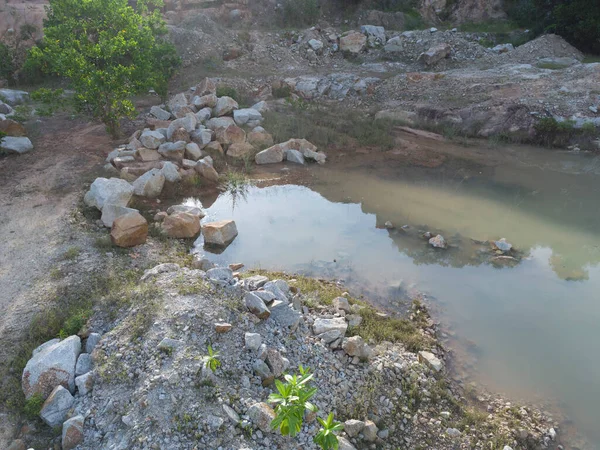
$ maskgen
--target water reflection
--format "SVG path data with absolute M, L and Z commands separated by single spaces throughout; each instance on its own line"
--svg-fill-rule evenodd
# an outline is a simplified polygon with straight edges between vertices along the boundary
M 515 196 L 516 189 L 504 183 L 497 191 L 489 184 L 463 182 L 458 190 L 430 183 L 418 184 L 371 178 L 360 174 L 340 174 L 319 169 L 313 190 L 299 186 L 249 187 L 245 199 L 234 202 L 231 193 L 222 194 L 212 205 L 203 201 L 208 213 L 207 220 L 235 219 L 240 235 L 224 252 L 210 257 L 222 263 L 241 262 L 251 267 L 302 272 L 313 276 L 343 279 L 349 286 L 388 308 L 400 308 L 415 287 L 438 300 L 444 323 L 462 343 L 468 343 L 470 359 L 466 365 L 479 380 L 495 389 L 528 399 L 551 398 L 561 403 L 579 427 L 600 444 L 600 435 L 594 424 L 600 401 L 600 361 L 596 358 L 600 309 L 597 294 L 600 288 L 600 256 L 590 220 L 600 223 L 592 189 L 579 205 L 547 199 L 557 191 L 540 191 L 532 196 Z M 509 266 L 493 264 L 495 255 L 484 241 L 506 236 L 520 251 L 519 262 Z M 425 229 L 443 233 L 452 247 L 445 251 L 432 249 L 420 235 Z M 408 229 L 387 230 L 382 225 L 389 220 L 397 225 L 408 224 Z M 574 217 L 581 207 L 582 216 Z

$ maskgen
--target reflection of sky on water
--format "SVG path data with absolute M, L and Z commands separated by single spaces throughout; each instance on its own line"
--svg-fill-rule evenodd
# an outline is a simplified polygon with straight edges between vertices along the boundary
M 476 364 L 477 377 L 499 390 L 530 398 L 555 398 L 581 429 L 600 442 L 595 423 L 600 402 L 600 361 L 597 357 L 600 334 L 600 303 L 596 293 L 600 291 L 600 267 L 587 265 L 583 267 L 588 277 L 582 281 L 566 281 L 557 270 L 557 257 L 548 246 L 534 247 L 523 261 L 515 267 L 499 269 L 485 262 L 488 255 L 481 256 L 463 240 L 458 249 L 442 252 L 431 249 L 417 235 L 417 229 L 407 233 L 376 228 L 381 218 L 363 212 L 365 205 L 350 203 L 332 203 L 318 193 L 301 186 L 275 186 L 262 189 L 251 187 L 245 200 L 236 202 L 234 209 L 230 195 L 224 193 L 208 210 L 206 221 L 235 219 L 240 234 L 222 254 L 209 256 L 221 263 L 242 262 L 248 267 L 294 271 L 345 280 L 350 287 L 360 287 L 390 306 L 394 306 L 394 288 L 413 284 L 440 302 L 444 322 L 466 341 L 473 341 L 480 350 Z M 544 236 L 554 236 L 564 229 L 554 230 L 550 222 L 528 225 L 538 226 Z M 577 231 L 568 234 L 578 243 Z M 562 249 L 568 248 L 569 242 L 561 242 Z

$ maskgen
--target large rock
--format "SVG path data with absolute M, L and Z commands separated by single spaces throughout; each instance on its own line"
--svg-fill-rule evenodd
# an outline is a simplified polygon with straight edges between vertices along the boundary
M 429 239 L 429 244 L 433 246 L 435 248 L 441 248 L 443 249 L 447 247 L 447 244 L 443 236 L 438 234 L 438 235 Z
M 173 143 L 169 142 L 159 145 L 158 153 L 167 159 L 175 161 L 180 161 L 183 159 L 187 142 L 185 141 L 178 141 Z
M 242 142 L 240 143 L 235 143 L 229 146 L 227 152 L 227 156 L 235 158 L 242 158 L 248 155 L 252 155 L 255 151 L 255 147 L 251 144 L 247 142 Z
M 290 162 L 303 165 L 306 163 L 303 154 L 298 150 L 290 149 L 285 152 L 285 159 Z
M 165 181 L 165 177 L 160 169 L 152 169 L 141 176 L 133 182 L 133 187 L 135 195 L 153 198 L 157 197 L 161 194 Z
M 176 130 L 172 133 L 171 140 L 174 142 L 183 141 L 187 143 L 191 142 L 190 133 L 185 130 L 185 128 L 181 127 Z
M 92 367 L 92 359 L 90 354 L 86 353 L 81 353 L 77 360 L 75 372 L 75 376 L 77 377 L 84 374 L 89 372 Z
M 86 373 L 75 378 L 75 384 L 80 395 L 83 396 L 87 395 L 88 393 L 92 391 L 94 380 L 93 372 L 90 371 Z
M 84 420 L 84 416 L 78 415 L 69 419 L 63 424 L 62 429 L 62 450 L 72 450 L 79 444 L 83 441 L 84 436 L 83 432 Z
M 69 411 L 73 405 L 74 401 L 74 398 L 69 391 L 62 386 L 57 386 L 51 393 L 44 403 L 40 412 L 40 416 L 42 419 L 48 426 L 53 427 L 61 426 L 65 420 Z
M 8 136 L 17 137 L 21 137 L 26 136 L 27 132 L 24 126 L 20 123 L 11 119 L 0 120 L 0 132 L 4 132 Z
M 10 105 L 15 105 L 26 102 L 29 98 L 29 93 L 25 91 L 20 90 L 4 89 L 0 89 L 0 96 Z
M 245 295 L 244 300 L 245 305 L 248 310 L 259 318 L 265 320 L 271 315 L 269 310 L 261 298 L 251 292 L 247 292 Z
M 173 162 L 168 161 L 163 164 L 161 171 L 166 180 L 172 183 L 181 181 L 182 178 L 178 170 L 178 168 Z
M 84 199 L 85 204 L 91 207 L 95 207 L 100 210 L 102 210 L 105 204 L 109 204 L 122 206 L 126 206 L 130 200 L 134 192 L 133 186 L 127 181 L 117 178 L 112 178 L 108 179 L 104 178 L 97 178 L 92 184 L 89 191 L 85 194 Z
M 435 64 L 443 59 L 447 58 L 450 54 L 452 50 L 449 44 L 443 43 L 432 47 L 428 50 L 419 56 L 419 60 L 423 61 L 426 66 L 430 66 Z
M 272 135 L 265 132 L 257 131 L 254 130 L 247 134 L 247 142 L 258 148 L 263 148 L 272 146 L 274 142 Z
M 441 371 L 443 368 L 443 364 L 440 359 L 438 359 L 435 355 L 430 352 L 424 351 L 420 351 L 418 354 L 418 358 L 421 363 L 426 365 L 432 369 L 437 372 Z
M 301 318 L 301 314 L 293 308 L 293 305 L 287 302 L 277 301 L 270 307 L 271 318 L 281 327 L 284 328 L 288 328 L 294 331 L 298 327 Z
M 367 41 L 367 36 L 360 32 L 356 31 L 350 31 L 343 34 L 340 38 L 340 51 L 352 54 L 358 54 L 365 50 Z
M 329 319 L 319 318 L 314 321 L 313 330 L 314 334 L 325 340 L 327 343 L 332 342 L 344 336 L 348 327 L 348 325 L 344 318 L 335 318 Z
M 368 442 L 372 442 L 376 440 L 377 438 L 378 427 L 376 425 L 373 421 L 368 420 L 365 422 L 365 426 L 362 432 L 364 437 L 364 440 Z
M 205 244 L 220 246 L 226 246 L 236 237 L 238 233 L 236 225 L 233 220 L 223 220 L 221 221 L 205 223 L 202 227 L 202 232 Z
M 144 130 L 141 135 L 139 139 L 142 145 L 146 148 L 153 149 L 157 149 L 161 144 L 165 142 L 166 138 L 161 132 L 154 130 Z
M 111 240 L 113 244 L 123 248 L 131 247 L 145 243 L 148 235 L 148 224 L 145 218 L 137 212 L 132 212 L 118 218 L 113 222 L 113 226 L 111 232 Z
M 190 214 L 185 212 L 176 212 L 166 217 L 162 223 L 162 228 L 169 237 L 176 238 L 191 238 L 199 234 L 201 228 L 199 215 Z
M 189 205 L 182 204 L 170 206 L 167 210 L 167 214 L 173 214 L 178 212 L 182 212 L 194 215 L 201 219 L 206 215 L 204 211 L 201 206 L 195 206 Z
M 180 93 L 170 99 L 167 105 L 167 106 L 171 112 L 175 112 L 182 107 L 188 106 L 187 105 L 187 99 L 185 95 L 186 94 Z
M 159 161 L 161 158 L 161 156 L 156 149 L 152 149 L 144 148 L 142 147 L 137 150 L 139 158 L 140 158 L 142 162 L 150 162 Z
M 213 95 L 216 94 L 217 87 L 215 82 L 209 78 L 205 78 L 194 88 L 194 94 L 197 96 Z
M 354 337 L 345 338 L 343 339 L 342 346 L 343 350 L 350 356 L 356 356 L 362 359 L 368 359 L 372 356 L 372 351 L 370 347 L 364 341 L 361 336 L 352 336 Z
M 386 42 L 385 30 L 383 26 L 368 25 L 364 25 L 360 27 L 360 31 L 367 36 L 367 41 L 368 39 L 369 44 L 374 45 L 378 44 L 381 45 L 385 44 Z
M 218 100 L 217 96 L 213 94 L 201 96 L 196 96 L 192 99 L 192 103 L 198 110 L 202 109 L 206 107 L 213 109 L 216 105 Z
M 237 125 L 240 126 L 246 125 L 250 127 L 254 127 L 258 125 L 262 122 L 263 118 L 260 112 L 253 108 L 246 108 L 242 109 L 234 110 L 233 115 L 234 119 Z
M 219 181 L 219 176 L 217 172 L 211 163 L 207 161 L 207 158 L 205 158 L 199 161 L 198 161 L 194 169 L 199 174 L 204 178 L 210 181 L 215 183 Z
M 171 117 L 171 113 L 163 109 L 158 106 L 152 106 L 150 113 L 151 114 L 155 117 L 160 120 L 166 121 L 170 119 Z
M 255 159 L 256 164 L 261 165 L 265 164 L 282 163 L 284 156 L 284 150 L 279 143 L 256 154 Z
M 37 393 L 41 394 L 44 398 L 48 397 L 55 387 L 62 386 L 73 392 L 75 387 L 74 381 L 77 358 L 81 350 L 81 339 L 77 336 L 72 336 L 58 342 L 54 341 L 44 345 L 34 351 L 32 358 L 28 361 L 22 375 L 22 388 L 26 398 L 28 399 L 33 395 Z
M 211 130 L 215 131 L 219 128 L 225 127 L 225 128 L 231 125 L 235 125 L 235 120 L 231 117 L 215 117 L 213 118 L 212 118 L 206 122 L 206 127 Z
M 224 96 L 219 98 L 216 105 L 213 109 L 213 116 L 218 117 L 229 115 L 235 110 L 240 108 L 238 104 L 232 97 Z
M 253 424 L 263 432 L 267 433 L 271 431 L 271 423 L 275 418 L 275 413 L 271 407 L 265 403 L 255 403 L 248 409 L 247 414 Z
M 174 132 L 180 128 L 184 128 L 188 133 L 192 133 L 195 129 L 197 125 L 198 121 L 196 115 L 193 113 L 188 113 L 183 117 L 175 120 L 171 122 L 167 129 L 167 133 L 166 137 L 168 141 L 172 140 Z
M 352 419 L 351 419 L 344 422 L 344 430 L 349 437 L 354 437 L 358 436 L 359 433 L 361 433 L 365 426 L 365 424 L 363 421 Z
M 189 159 L 190 160 L 197 161 L 202 158 L 203 154 L 202 151 L 197 143 L 194 142 L 188 143 L 185 148 L 185 152 L 184 154 L 185 158 Z
M 6 136 L 0 140 L 0 150 L 8 153 L 21 154 L 26 153 L 33 150 L 33 145 L 30 140 L 26 137 L 20 137 Z
M 384 47 L 384 52 L 387 53 L 391 54 L 398 53 L 402 52 L 404 49 L 403 43 L 400 36 L 396 36 L 389 39 Z
M 136 209 L 130 208 L 123 206 L 105 203 L 102 209 L 102 213 L 101 220 L 105 227 L 111 228 L 115 219 L 129 213 L 138 212 Z
M 195 115 L 196 117 L 198 122 L 202 124 L 210 119 L 212 115 L 212 108 L 207 107 L 200 109 Z
M 215 131 L 216 141 L 223 145 L 228 145 L 237 143 L 241 143 L 245 142 L 246 138 L 246 134 L 244 130 L 236 125 L 230 125 L 226 127 L 217 128 Z
M 209 129 L 199 129 L 192 132 L 190 136 L 193 142 L 197 144 L 200 149 L 202 149 L 212 141 L 213 135 L 213 131 Z

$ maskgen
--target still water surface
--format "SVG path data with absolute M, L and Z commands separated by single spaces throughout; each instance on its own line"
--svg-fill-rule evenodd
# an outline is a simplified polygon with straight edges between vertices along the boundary
M 311 186 L 283 185 L 264 188 L 250 187 L 244 196 L 221 195 L 208 209 L 208 220 L 235 219 L 240 235 L 223 253 L 210 258 L 220 262 L 243 262 L 248 267 L 302 272 L 310 275 L 339 278 L 385 307 L 394 308 L 414 289 L 423 292 L 436 304 L 443 327 L 453 336 L 459 364 L 477 381 L 494 390 L 528 401 L 549 400 L 558 406 L 591 442 L 586 448 L 600 448 L 600 226 L 600 163 L 596 158 L 579 155 L 548 153 L 537 159 L 535 151 L 496 165 L 482 176 L 402 177 L 365 170 L 336 171 L 326 167 L 311 167 Z M 520 251 L 519 263 L 494 265 L 490 248 L 479 241 L 504 237 Z M 442 233 L 452 247 L 446 250 L 433 250 L 420 235 L 420 229 Z M 389 220 L 398 228 L 389 231 L 382 225 Z

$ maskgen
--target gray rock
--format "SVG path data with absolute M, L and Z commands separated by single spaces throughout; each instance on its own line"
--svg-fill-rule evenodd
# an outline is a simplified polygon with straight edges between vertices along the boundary
M 384 47 L 384 52 L 387 53 L 399 53 L 403 51 L 404 49 L 401 38 L 399 36 L 395 36 L 388 40 L 385 46 Z
M 211 118 L 212 114 L 212 109 L 207 107 L 199 110 L 195 115 L 199 123 L 203 123 L 207 121 Z
M 151 198 L 158 197 L 161 193 L 164 186 L 165 178 L 160 169 L 152 169 L 145 173 L 132 183 L 135 195 Z
M 151 269 L 146 270 L 140 280 L 142 282 L 146 281 L 157 276 L 162 273 L 176 272 L 180 270 L 180 266 L 175 263 L 164 263 L 158 265 Z M 87 345 L 86 348 L 87 351 Z M 89 337 L 88 340 L 89 342 Z
M 294 331 L 298 326 L 300 322 L 301 314 L 294 309 L 292 305 L 286 302 L 276 301 L 270 308 L 271 317 L 280 327 L 284 328 L 288 328 Z
M 197 216 L 201 219 L 205 217 L 205 211 L 201 207 L 182 204 L 176 205 L 170 206 L 167 210 L 167 214 L 171 215 L 175 213 L 182 212 L 193 215 Z
M 257 351 L 260 347 L 262 343 L 262 337 L 260 334 L 256 333 L 250 333 L 246 332 L 245 335 L 245 344 L 246 348 L 253 351 Z
M 184 141 L 178 141 L 174 143 L 168 142 L 160 145 L 158 149 L 159 154 L 168 159 L 176 161 L 180 161 L 183 159 L 187 143 Z
M 366 424 L 362 421 L 353 419 L 351 419 L 344 422 L 344 430 L 348 436 L 352 438 L 353 437 L 358 436 L 358 434 L 362 432 Z
M 313 331 L 315 335 L 319 335 L 328 332 L 333 331 L 338 333 L 340 337 L 344 336 L 346 332 L 348 326 L 344 318 L 334 318 L 330 319 L 318 318 L 314 322 L 313 327 Z
M 225 413 L 232 423 L 237 425 L 240 421 L 240 417 L 234 409 L 229 406 L 223 403 L 222 407 Z
M 255 159 L 256 164 L 261 165 L 265 164 L 282 163 L 284 156 L 284 151 L 280 145 L 275 145 L 256 154 Z
M 443 364 L 440 359 L 438 359 L 435 355 L 430 352 L 424 351 L 420 351 L 418 354 L 418 358 L 421 363 L 426 365 L 435 371 L 440 372 L 443 368 Z
M 461 433 L 458 429 L 454 428 L 447 428 L 446 430 L 446 434 L 451 437 L 457 437 L 461 435 Z
M 260 359 L 256 359 L 258 360 L 255 360 L 252 367 L 255 374 L 259 376 L 262 380 L 266 380 L 272 377 L 273 377 L 273 375 L 270 369 L 266 363 L 262 360 Z
M 65 421 L 62 427 L 62 438 L 61 442 L 62 446 L 62 450 L 71 450 L 75 448 L 83 441 L 84 435 L 83 426 L 84 428 L 84 417 L 81 415 L 77 415 Z
M 170 111 L 174 112 L 176 110 L 182 107 L 187 106 L 187 99 L 184 93 L 179 93 L 170 99 L 167 105 Z
M 506 53 L 515 49 L 514 48 L 513 44 L 509 43 L 505 44 L 501 44 L 497 45 L 491 49 L 494 52 L 498 54 L 505 53 Z
M 105 203 L 102 209 L 102 213 L 101 220 L 105 227 L 111 228 L 115 219 L 129 213 L 134 212 L 139 212 L 138 210 L 124 206 L 117 205 Z
M 0 140 L 0 150 L 1 150 L 7 153 L 20 154 L 26 153 L 33 150 L 33 145 L 28 137 L 20 137 L 6 136 Z
M 350 305 L 348 301 L 345 297 L 337 297 L 333 299 L 333 307 L 339 310 L 342 310 L 348 313 L 351 311 Z
M 202 158 L 203 154 L 203 153 L 198 144 L 194 142 L 190 142 L 192 143 L 188 143 L 185 147 L 185 151 L 184 156 L 189 159 L 195 161 L 197 161 Z
M 253 292 L 255 295 L 262 299 L 264 303 L 268 305 L 272 303 L 277 299 L 276 295 L 271 292 L 271 291 L 262 290 L 258 290 Z
M 207 121 L 206 126 L 208 129 L 213 130 L 213 131 L 218 129 L 219 128 L 226 128 L 231 125 L 235 125 L 235 120 L 231 117 L 215 117 Z
M 324 45 L 322 41 L 316 39 L 312 39 L 308 41 L 308 43 L 309 47 L 315 52 L 319 52 L 323 49 Z
M 289 366 L 289 361 L 282 357 L 279 351 L 271 348 L 266 350 L 266 357 L 265 361 L 269 367 L 271 371 L 276 378 L 281 376 Z
M 247 414 L 254 425 L 262 431 L 266 433 L 271 431 L 270 423 L 275 419 L 275 414 L 273 410 L 270 406 L 265 403 L 255 403 L 248 409 Z
M 214 168 L 211 162 L 206 157 L 198 161 L 194 169 L 199 175 L 208 180 L 214 183 L 218 182 L 219 178 L 219 174 Z M 205 235 L 203 227 L 203 235 Z
M 54 427 L 62 425 L 66 418 L 68 412 L 71 408 L 74 402 L 74 398 L 69 391 L 62 386 L 56 386 L 44 403 L 40 412 L 40 416 L 45 423 L 49 426 Z
M 268 111 L 269 109 L 267 103 L 264 101 L 260 101 L 252 106 L 251 108 L 258 111 L 261 115 Z M 252 130 L 254 131 L 260 131 L 256 129 L 258 128 L 262 128 L 263 127 L 257 127 Z M 263 128 L 262 132 L 266 132 Z
M 233 277 L 233 273 L 231 269 L 223 267 L 219 267 L 217 268 L 212 268 L 206 272 L 207 277 L 212 280 L 223 281 L 230 281 Z
M 570 57 L 549 57 L 547 58 L 541 58 L 537 65 L 540 66 L 551 66 L 554 68 L 566 68 L 580 63 L 580 61 L 574 58 Z
M 501 238 L 500 240 L 494 241 L 494 244 L 497 249 L 506 252 L 510 251 L 512 248 L 512 244 L 508 242 L 507 242 L 505 238 Z
M 60 338 L 55 338 L 42 344 L 32 351 L 32 355 L 34 355 L 43 351 L 47 348 L 48 348 L 60 342 Z
M 260 112 L 255 109 L 251 108 L 245 108 L 232 111 L 235 123 L 239 126 L 242 126 L 248 124 L 255 126 L 262 122 L 263 118 Z
M 158 106 L 152 106 L 151 111 L 150 109 L 150 114 L 157 118 L 157 119 L 165 121 L 169 120 L 171 117 L 171 113 L 163 109 Z
M 212 141 L 213 135 L 213 131 L 209 129 L 199 129 L 192 132 L 190 136 L 193 142 L 197 144 L 200 149 L 202 149 Z
M 87 395 L 88 393 L 92 391 L 94 382 L 94 378 L 93 371 L 91 371 L 86 373 L 75 378 L 75 384 L 80 395 L 83 396 Z
M 364 25 L 360 27 L 360 31 L 367 36 L 367 37 L 371 42 L 375 42 L 381 44 L 386 43 L 385 28 L 381 26 L 368 25 Z
M 341 436 L 338 436 L 338 450 L 356 450 L 356 446 L 355 448 L 348 440 Z
M 0 89 L 0 96 L 3 97 L 6 102 L 10 105 L 15 105 L 26 102 L 29 98 L 29 93 L 25 91 L 20 90 L 6 89 Z
M 304 156 L 300 151 L 292 149 L 288 149 L 285 153 L 286 160 L 290 162 L 304 165 L 306 163 L 305 160 Z
M 101 335 L 98 333 L 90 333 L 86 341 L 85 349 L 86 353 L 90 353 L 91 354 L 101 338 Z
M 264 286 L 264 284 L 268 282 L 269 278 L 265 276 L 261 275 L 255 275 L 245 279 L 245 284 L 248 286 L 249 290 L 256 290 Z
M 82 353 L 78 357 L 75 370 L 75 376 L 82 375 L 91 371 L 92 365 L 92 359 L 90 354 L 86 353 Z
M 368 359 L 372 356 L 372 351 L 370 347 L 366 344 L 361 336 L 353 336 L 348 338 L 344 338 L 342 342 L 342 347 L 347 354 L 351 356 L 356 356 L 362 359 Z
M 264 290 L 270 292 L 275 295 L 276 299 L 285 302 L 289 302 L 288 296 L 289 292 L 289 285 L 283 280 L 273 280 L 275 281 L 270 281 L 266 283 L 263 287 Z
M 448 57 L 451 53 L 452 49 L 449 44 L 443 43 L 432 47 L 428 50 L 419 56 L 419 60 L 424 62 L 426 66 L 430 66 L 435 64 L 443 59 Z
M 378 427 L 377 427 L 375 423 L 369 420 L 367 420 L 364 427 L 362 432 L 364 437 L 364 440 L 368 442 L 374 442 L 377 438 Z
M 239 108 L 238 103 L 230 97 L 224 96 L 219 98 L 216 105 L 213 109 L 214 116 L 219 117 L 232 114 L 231 113 L 235 110 Z
M 150 149 L 157 149 L 161 144 L 165 142 L 166 138 L 161 132 L 154 130 L 144 130 L 141 135 L 139 139 L 143 146 Z
M 170 123 L 167 129 L 167 139 L 171 140 L 174 132 L 180 128 L 184 128 L 188 133 L 192 133 L 196 128 L 198 121 L 196 115 L 193 113 L 187 113 L 184 118 L 180 118 L 175 120 Z
M 161 171 L 166 181 L 173 182 L 177 182 L 181 181 L 182 177 L 179 173 L 178 168 L 176 165 L 169 161 L 164 163 Z
M 183 342 L 175 339 L 169 338 L 168 337 L 162 339 L 158 346 L 158 349 L 162 351 L 171 352 L 183 345 Z
M 256 295 L 252 292 L 247 292 L 244 297 L 244 301 L 245 305 L 248 310 L 259 318 L 264 320 L 268 318 L 271 314 L 269 310 L 261 298 Z
M 33 356 L 27 363 L 22 376 L 22 387 L 26 398 L 29 399 L 34 393 L 40 393 L 44 398 L 48 397 L 54 388 L 60 385 L 66 387 L 73 393 L 74 387 L 75 369 L 77 358 L 81 350 L 81 342 L 79 336 L 70 336 L 70 337 L 52 345 L 47 346 L 33 355 Z

